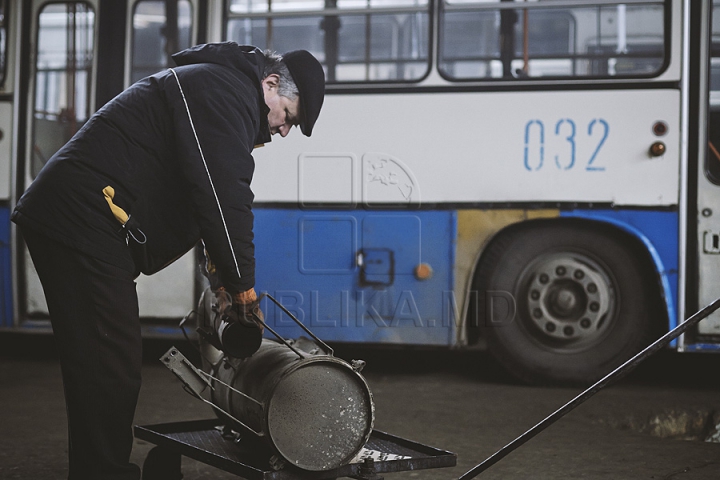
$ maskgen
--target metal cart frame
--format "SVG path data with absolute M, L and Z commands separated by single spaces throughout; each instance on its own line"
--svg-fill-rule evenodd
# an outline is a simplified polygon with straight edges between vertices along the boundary
M 157 445 L 147 455 L 143 468 L 143 480 L 181 480 L 181 457 L 185 456 L 234 474 L 247 480 L 322 480 L 349 477 L 359 480 L 383 480 L 381 474 L 404 471 L 456 466 L 456 454 L 418 443 L 380 431 L 373 430 L 366 447 L 381 454 L 379 459 L 367 458 L 360 463 L 354 463 L 330 470 L 317 472 L 307 471 L 291 466 L 278 470 L 273 469 L 271 452 L 259 445 L 247 445 L 235 434 L 231 434 L 219 419 L 210 419 L 134 427 L 135 437 Z M 400 456 L 405 458 L 383 459 L 386 455 Z

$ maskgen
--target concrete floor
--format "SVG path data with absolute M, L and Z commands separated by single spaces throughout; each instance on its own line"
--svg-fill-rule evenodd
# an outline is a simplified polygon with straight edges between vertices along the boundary
M 691 356 L 660 352 L 621 383 L 604 390 L 478 477 L 482 479 L 720 479 L 720 443 L 657 438 L 641 430 L 658 430 L 658 426 L 673 427 L 688 419 L 708 423 L 720 409 L 720 356 Z M 345 359 L 364 358 L 369 364 L 364 372 L 376 399 L 376 429 L 458 453 L 458 467 L 388 474 L 387 479 L 455 479 L 578 394 L 580 389 L 528 387 L 517 383 L 502 373 L 502 369 L 482 352 L 395 350 L 340 347 L 337 355 Z M 0 479 L 50 480 L 66 478 L 66 424 L 59 367 L 55 358 L 51 338 L 0 333 Z M 156 360 L 172 343 L 148 340 L 145 345 L 144 381 L 136 417 L 136 424 L 152 424 L 214 417 L 209 409 L 185 393 L 173 375 Z M 238 477 L 185 458 L 182 467 L 186 480 L 224 480 Z M 141 465 L 151 445 L 136 439 L 132 460 Z M 192 349 L 183 342 L 174 342 L 189 357 Z

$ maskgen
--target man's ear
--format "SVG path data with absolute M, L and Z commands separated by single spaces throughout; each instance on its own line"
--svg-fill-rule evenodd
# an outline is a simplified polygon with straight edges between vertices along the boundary
M 270 74 L 262 80 L 263 89 L 266 91 L 271 91 L 269 90 L 277 89 L 279 84 L 279 75 L 275 74 Z

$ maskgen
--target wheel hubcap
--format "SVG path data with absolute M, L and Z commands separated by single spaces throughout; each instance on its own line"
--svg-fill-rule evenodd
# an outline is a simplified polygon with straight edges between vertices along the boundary
M 611 280 L 602 268 L 590 258 L 580 254 L 564 253 L 540 256 L 524 273 L 521 285 L 526 285 L 526 304 L 531 322 L 538 330 L 542 338 L 556 340 L 579 342 L 592 342 L 602 335 L 608 324 L 605 320 L 614 307 L 615 298 Z

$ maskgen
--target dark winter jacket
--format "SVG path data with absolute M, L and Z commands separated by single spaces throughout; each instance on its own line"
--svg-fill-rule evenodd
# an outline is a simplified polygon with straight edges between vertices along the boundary
M 121 267 L 150 274 L 162 268 L 189 250 L 201 239 L 215 264 L 225 287 L 231 291 L 244 291 L 254 286 L 254 258 L 251 178 L 255 167 L 251 152 L 256 144 L 269 142 L 270 134 L 261 83 L 264 58 L 259 50 L 228 42 L 197 46 L 173 56 L 179 66 L 139 81 L 100 109 L 67 144 L 52 157 L 19 201 L 12 218 L 16 223 L 38 231 L 62 243 Z M 123 228 L 102 191 L 109 186 L 114 189 L 113 203 L 131 217 Z

